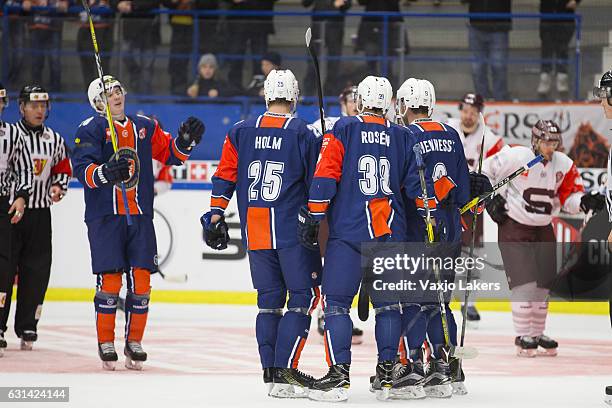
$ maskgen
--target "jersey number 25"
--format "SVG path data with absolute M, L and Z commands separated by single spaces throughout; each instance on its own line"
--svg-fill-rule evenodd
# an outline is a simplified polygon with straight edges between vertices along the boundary
M 248 175 L 249 179 L 253 179 L 249 186 L 248 192 L 249 196 L 249 201 L 257 201 L 260 195 L 263 200 L 268 201 L 275 201 L 279 196 L 282 185 L 282 174 L 284 170 L 284 162 L 266 161 L 263 165 L 263 175 L 262 172 L 262 162 L 259 160 L 255 160 L 248 165 Z

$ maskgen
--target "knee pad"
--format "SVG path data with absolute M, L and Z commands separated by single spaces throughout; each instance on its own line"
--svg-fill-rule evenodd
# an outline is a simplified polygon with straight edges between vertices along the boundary
M 259 313 L 264 313 L 278 314 L 282 315 L 284 306 L 286 301 L 286 288 L 275 288 L 273 289 L 258 289 L 257 298 L 257 304 L 259 309 Z
M 138 295 L 144 295 L 150 293 L 151 288 L 150 283 L 150 277 L 151 273 L 148 269 L 140 268 L 136 267 L 131 269 L 127 274 L 126 279 L 128 292 L 132 292 Z
M 98 292 L 105 292 L 111 294 L 119 294 L 122 286 L 122 272 L 108 271 L 110 272 L 104 272 L 97 275 L 97 286 L 96 288 Z
M 323 298 L 323 309 L 325 317 L 337 315 L 347 315 L 350 313 L 350 309 L 352 301 L 352 297 L 350 296 L 325 295 Z
M 116 313 L 118 299 L 119 297 L 119 293 L 110 293 L 102 291 L 97 291 L 94 297 L 95 310 L 97 313 L 112 314 Z
M 127 292 L 126 297 L 125 308 L 127 313 L 143 314 L 148 313 L 149 307 L 150 296 L 148 293 L 143 295 L 136 294 L 132 292 Z
M 289 297 L 287 305 L 288 311 L 290 311 L 307 315 L 311 315 L 316 308 L 320 299 L 320 291 L 318 287 L 300 290 L 289 290 Z

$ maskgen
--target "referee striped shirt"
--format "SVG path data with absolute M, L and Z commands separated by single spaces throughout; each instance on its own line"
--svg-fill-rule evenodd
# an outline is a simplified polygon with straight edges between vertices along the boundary
M 612 146 L 610 149 L 607 167 L 607 172 L 606 195 L 606 200 L 609 217 L 609 221 L 612 222 Z
M 28 208 L 48 208 L 53 204 L 50 193 L 51 186 L 57 184 L 65 191 L 67 190 L 69 181 L 72 173 L 71 169 L 71 165 L 67 155 L 67 150 L 63 139 L 59 134 L 48 127 L 43 125 L 37 128 L 33 128 L 29 126 L 22 120 L 15 124 L 19 128 L 24 143 L 30 152 L 33 165 L 33 181 Z
M 0 196 L 4 196 L 23 197 L 27 203 L 31 191 L 33 180 L 32 161 L 30 153 L 25 145 L 17 126 L 0 121 Z

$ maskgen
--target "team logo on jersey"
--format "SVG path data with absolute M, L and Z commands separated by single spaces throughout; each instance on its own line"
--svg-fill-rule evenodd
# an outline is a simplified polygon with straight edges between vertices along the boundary
M 127 129 L 123 129 L 125 130 L 122 130 L 122 137 L 127 138 L 129 135 L 129 133 Z
M 116 153 L 119 158 L 126 158 L 130 164 L 130 178 L 124 182 L 126 189 L 131 189 L 136 188 L 139 180 L 140 168 L 140 164 L 139 159 L 137 153 L 133 148 L 129 147 L 122 147 Z
M 146 129 L 144 128 L 140 128 L 138 134 L 139 139 L 143 140 L 144 139 L 146 138 Z
M 316 280 L 318 276 L 318 273 L 316 272 L 312 272 L 311 274 L 311 278 L 314 280 Z
M 52 137 L 51 136 L 49 133 L 45 132 L 44 131 L 42 135 L 43 139 L 48 140 Z
M 39 176 L 43 173 L 44 169 L 45 168 L 48 161 L 47 159 L 41 159 L 35 158 L 34 160 L 33 158 L 34 166 L 34 174 L 35 176 Z
M 159 258 L 157 254 L 155 256 L 154 254 L 153 261 L 154 265 L 158 266 L 159 264 Z

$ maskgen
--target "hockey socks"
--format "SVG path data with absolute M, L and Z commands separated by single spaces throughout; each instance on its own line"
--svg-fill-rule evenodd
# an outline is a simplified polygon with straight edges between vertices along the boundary
M 278 368 L 297 368 L 301 352 L 306 342 L 311 321 L 310 315 L 297 311 L 288 310 L 279 321 L 274 362 L 274 366 Z
M 278 329 L 279 324 L 283 315 L 282 308 L 277 309 L 260 309 L 256 319 L 256 336 L 262 368 L 270 368 L 275 366 L 275 353 Z
M 398 343 L 401 336 L 402 320 L 399 303 L 387 306 L 375 308 L 376 317 L 375 334 L 378 351 L 378 362 L 393 361 L 397 358 Z
M 119 293 L 122 283 L 122 273 L 104 273 L 97 276 L 97 284 L 96 293 L 94 297 L 94 303 L 96 315 L 96 324 L 98 343 L 105 343 L 114 341 L 115 318 Z
M 136 342 L 140 343 L 142 340 L 147 321 L 149 306 L 151 285 L 150 287 L 150 271 L 142 268 L 132 268 L 127 275 L 127 292 L 125 305 L 126 321 L 125 333 L 126 341 Z

